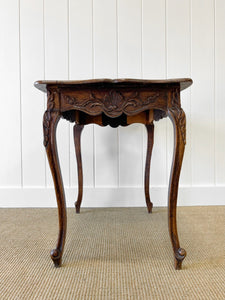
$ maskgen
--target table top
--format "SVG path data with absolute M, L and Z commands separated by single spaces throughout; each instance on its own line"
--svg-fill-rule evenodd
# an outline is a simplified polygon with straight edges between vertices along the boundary
M 35 82 L 34 85 L 36 88 L 44 92 L 47 92 L 47 87 L 51 86 L 68 87 L 72 87 L 76 86 L 77 87 L 82 86 L 91 87 L 95 86 L 95 87 L 99 86 L 99 87 L 103 86 L 104 87 L 123 87 L 121 86 L 130 87 L 150 87 L 148 88 L 155 86 L 168 86 L 176 84 L 180 84 L 180 89 L 181 91 L 189 87 L 192 83 L 192 79 L 188 78 L 179 78 L 177 79 L 158 80 L 136 79 L 101 79 L 79 80 L 64 80 L 60 81 L 50 80 L 40 80 Z

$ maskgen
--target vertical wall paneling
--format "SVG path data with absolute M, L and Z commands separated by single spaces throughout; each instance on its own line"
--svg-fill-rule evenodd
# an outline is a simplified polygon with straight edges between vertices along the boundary
M 110 1 L 98 0 L 94 0 L 93 11 L 93 34 L 94 68 L 94 78 L 117 78 L 117 6 L 116 0 Z M 117 134 L 118 130 L 109 126 L 105 127 L 95 126 L 95 182 L 96 186 L 118 186 L 118 143 Z
M 141 24 L 142 8 L 141 1 L 137 0 L 126 1 L 122 0 L 118 0 L 118 77 L 123 78 L 142 78 L 142 73 L 141 62 L 142 28 Z M 119 171 L 120 180 L 119 184 L 122 186 L 141 186 L 143 183 L 143 151 L 142 147 L 143 143 L 143 127 L 139 124 L 135 124 L 124 128 L 123 127 L 119 128 Z
M 66 0 L 57 1 L 49 0 L 45 0 L 44 10 L 45 38 L 45 75 L 46 79 L 68 79 L 68 1 Z M 61 169 L 63 176 L 65 186 L 69 186 L 69 125 L 67 121 L 60 119 L 57 130 L 57 136 L 59 157 L 61 165 Z M 48 166 L 47 169 L 47 183 L 52 185 L 52 180 Z
M 225 2 L 222 0 L 216 0 L 215 3 L 215 51 L 215 158 L 216 184 L 221 185 L 225 183 L 225 130 L 225 103 L 224 99 L 225 91 L 225 45 L 224 35 L 225 31 Z
M 43 3 L 37 0 L 33 1 L 25 0 L 20 0 L 20 29 L 21 51 L 21 93 L 22 129 L 22 145 L 23 175 L 23 186 L 45 186 L 45 165 L 42 127 L 42 119 L 44 103 L 42 95 L 33 85 L 34 81 L 44 78 L 44 59 L 43 36 Z
M 132 77 L 137 78 L 141 78 L 141 47 L 142 43 L 141 32 L 142 28 L 141 27 L 142 8 L 141 1 L 137 0 L 117 0 L 118 27 L 118 71 L 119 77 L 124 78 Z
M 83 1 L 77 0 L 70 0 L 69 3 L 69 79 L 73 80 L 88 79 L 92 78 L 93 65 L 92 58 L 92 0 L 87 0 Z M 83 164 L 84 186 L 93 186 L 93 180 L 94 176 L 93 167 L 93 125 L 89 125 L 84 127 L 81 137 L 82 158 Z M 73 138 L 73 124 L 71 124 L 70 136 L 71 140 L 70 145 L 70 170 L 71 186 L 77 185 L 77 169 Z
M 188 0 L 181 1 L 177 0 L 168 0 L 167 4 L 167 74 L 168 78 L 179 78 L 190 77 L 190 68 L 191 64 L 190 57 L 190 1 Z M 191 184 L 191 163 L 190 165 L 191 157 L 190 123 L 190 88 L 181 93 L 181 104 L 186 114 L 187 122 L 187 141 L 180 180 L 180 184 L 189 185 Z M 168 169 L 170 173 L 173 148 L 173 130 L 171 122 L 169 127 L 168 125 L 167 136 Z
M 192 141 L 192 172 L 193 184 L 198 185 L 210 185 L 214 183 L 214 127 L 213 129 L 214 121 L 214 0 L 200 0 L 198 1 L 192 1 L 192 76 L 194 83 L 192 89 L 192 98 L 191 109 L 192 121 L 191 125 Z
M 166 55 L 165 42 L 165 0 L 155 1 L 143 0 L 142 13 L 142 58 L 143 78 L 150 79 L 165 79 L 166 75 L 166 70 L 165 59 Z M 167 185 L 166 168 L 166 122 L 164 118 L 155 124 L 154 144 L 151 163 L 151 173 L 150 180 L 151 186 Z M 145 161 L 147 142 L 147 134 L 145 129 L 144 132 L 143 155 L 144 159 L 143 162 L 145 165 Z
M 1 164 L 0 173 L 0 178 L 1 186 L 21 186 L 22 181 L 21 172 L 22 174 L 21 155 L 21 138 L 20 97 L 20 51 L 19 28 L 19 2 L 16 0 L 0 1 L 0 34 L 1 38 L 0 57 L 0 71 L 1 93 L 1 109 L 2 109 L 0 121 L 0 135 L 1 145 L 0 166 Z

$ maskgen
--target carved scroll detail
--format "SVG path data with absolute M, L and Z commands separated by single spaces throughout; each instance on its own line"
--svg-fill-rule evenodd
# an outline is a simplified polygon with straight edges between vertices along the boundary
M 176 116 L 181 133 L 184 144 L 185 146 L 186 142 L 186 121 L 185 114 L 182 108 L 181 107 L 179 97 L 179 89 L 177 88 L 176 87 L 172 93 L 172 97 L 171 106 L 169 109 L 175 116 L 176 114 Z
M 186 252 L 183 248 L 179 248 L 179 250 L 178 248 L 175 254 L 175 258 L 178 260 L 182 260 L 181 261 L 186 257 Z
M 54 99 L 55 91 L 48 91 L 47 94 L 47 98 L 48 100 L 47 105 L 47 109 L 44 114 L 43 119 L 43 125 L 44 139 L 43 143 L 45 147 L 47 147 L 49 139 L 50 124 L 51 120 L 51 113 L 54 108 Z
M 146 108 L 147 110 L 149 103 L 153 104 L 159 98 L 159 93 L 155 93 L 144 97 L 140 97 L 138 91 L 131 94 L 126 95 L 118 91 L 114 90 L 111 90 L 102 97 L 99 97 L 93 92 L 90 93 L 88 98 L 78 99 L 75 97 L 68 95 L 63 95 L 63 100 L 67 103 L 71 105 L 76 109 L 78 109 L 88 113 L 97 114 L 104 112 L 107 116 L 112 117 L 119 117 L 122 113 L 129 114 L 133 114 L 142 111 Z

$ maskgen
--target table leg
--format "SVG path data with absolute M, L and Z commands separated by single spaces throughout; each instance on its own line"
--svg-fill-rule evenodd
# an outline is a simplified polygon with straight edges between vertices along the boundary
M 177 199 L 179 180 L 182 163 L 185 146 L 186 140 L 185 141 L 186 129 L 186 123 L 185 114 L 181 107 L 173 107 L 167 112 L 173 124 L 174 130 L 174 148 L 173 159 L 170 177 L 169 191 L 168 202 L 168 211 L 169 231 L 174 253 L 175 261 L 175 269 L 181 269 L 182 262 L 186 255 L 186 251 L 184 249 L 180 248 L 177 230 L 176 217 L 176 213 Z
M 56 267 L 60 267 L 65 242 L 67 221 L 66 211 L 66 207 L 64 191 L 63 183 L 61 173 L 58 156 L 56 140 L 56 129 L 60 116 L 58 112 L 54 112 L 49 110 L 47 110 L 44 115 L 43 121 L 44 139 L 44 146 L 46 147 L 46 151 L 51 171 L 54 183 L 55 190 L 58 208 L 59 230 L 58 239 L 56 248 L 51 251 L 51 257 Z
M 80 206 L 82 201 L 83 191 L 83 177 L 82 164 L 81 149 L 81 145 L 80 141 L 81 133 L 83 129 L 84 125 L 75 124 L 73 130 L 74 128 L 74 139 L 75 149 L 77 161 L 77 165 L 78 181 L 78 195 L 77 200 L 75 203 L 76 213 L 80 213 Z
M 154 124 L 148 124 L 147 126 L 146 124 L 147 133 L 148 137 L 146 138 L 148 139 L 147 144 L 146 165 L 145 163 L 145 194 L 146 202 L 148 213 L 151 213 L 152 211 L 153 204 L 150 200 L 149 186 L 150 172 L 150 165 L 152 152 L 154 140 Z

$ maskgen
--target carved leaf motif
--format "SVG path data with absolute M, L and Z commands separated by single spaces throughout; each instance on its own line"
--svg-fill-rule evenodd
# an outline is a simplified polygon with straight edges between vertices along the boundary
M 177 119 L 178 117 L 178 122 L 181 132 L 182 138 L 185 145 L 186 143 L 186 123 L 185 114 L 182 108 L 180 108 L 178 114 Z
M 146 109 L 147 109 L 149 104 L 153 104 L 159 97 L 159 93 L 155 93 L 146 97 L 143 99 L 140 97 L 138 92 L 129 95 L 129 92 L 127 95 L 122 93 L 115 90 L 111 90 L 102 97 L 98 97 L 92 92 L 90 93 L 89 98 L 79 99 L 69 95 L 63 95 L 65 102 L 69 104 L 82 111 L 92 114 L 93 112 L 97 115 L 103 112 L 110 117 L 118 117 L 123 113 L 127 114 L 132 113 L 137 113 Z
M 182 108 L 181 107 L 179 97 L 179 91 L 176 87 L 172 93 L 172 106 L 170 109 L 175 116 L 176 116 L 181 133 L 184 145 L 186 144 L 186 121 L 185 114 Z
M 47 94 L 48 102 L 47 106 L 47 110 L 45 112 L 43 118 L 43 127 L 44 139 L 43 143 L 45 147 L 47 147 L 49 140 L 50 123 L 51 119 L 51 112 L 54 108 L 54 93 L 56 92 L 48 91 Z

